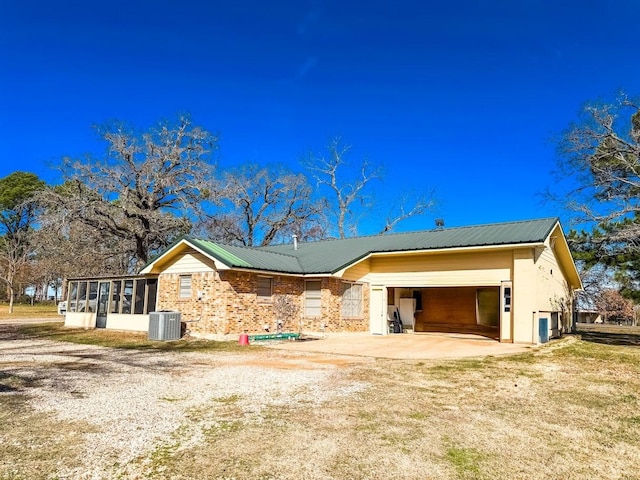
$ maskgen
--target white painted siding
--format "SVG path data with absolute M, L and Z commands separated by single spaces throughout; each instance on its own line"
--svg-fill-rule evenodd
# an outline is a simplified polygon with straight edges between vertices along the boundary
M 214 271 L 215 267 L 213 261 L 205 256 L 194 250 L 190 250 L 177 257 L 175 261 L 163 269 L 163 274 L 172 274 L 193 273 L 210 272 Z

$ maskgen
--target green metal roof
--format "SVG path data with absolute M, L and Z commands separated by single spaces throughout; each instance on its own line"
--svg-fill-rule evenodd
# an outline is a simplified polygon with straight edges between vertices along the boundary
M 309 242 L 299 242 L 296 250 L 292 243 L 286 244 L 255 248 L 225 245 L 197 239 L 185 239 L 198 248 L 232 268 L 244 268 L 282 273 L 305 274 L 329 274 L 334 273 L 373 253 L 447 249 L 472 247 L 511 245 L 516 244 L 543 243 L 559 220 L 555 218 L 533 220 L 412 232 Z

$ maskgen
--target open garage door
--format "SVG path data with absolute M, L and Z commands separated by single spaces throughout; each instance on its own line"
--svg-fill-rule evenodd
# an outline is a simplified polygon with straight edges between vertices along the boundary
M 421 311 L 417 311 L 415 317 L 415 332 L 429 332 L 438 331 L 481 334 L 493 338 L 499 338 L 500 298 L 500 287 L 432 287 L 420 289 L 422 307 Z

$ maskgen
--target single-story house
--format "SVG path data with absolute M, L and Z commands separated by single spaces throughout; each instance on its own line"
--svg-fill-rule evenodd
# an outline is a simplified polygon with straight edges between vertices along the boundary
M 576 314 L 576 323 L 591 323 L 600 324 L 605 323 L 601 313 L 596 310 L 592 309 L 577 309 Z
M 95 290 L 105 301 L 101 317 L 99 305 L 79 321 L 81 313 L 67 309 L 68 324 L 145 330 L 148 326 L 148 313 L 154 311 L 178 311 L 193 335 L 216 339 L 236 338 L 240 335 L 281 331 L 310 333 L 361 332 L 384 335 L 399 331 L 398 324 L 402 322 L 402 331 L 411 333 L 440 331 L 482 334 L 500 341 L 535 344 L 559 333 L 572 321 L 573 292 L 583 288 L 558 218 L 533 220 L 309 242 L 299 242 L 255 248 L 229 245 L 188 237 L 182 238 L 143 268 L 138 276 L 110 280 L 72 279 L 69 288 L 71 306 L 74 284 L 77 298 L 84 298 L 85 311 L 91 307 L 90 296 L 80 297 L 80 284 L 85 281 L 84 292 Z

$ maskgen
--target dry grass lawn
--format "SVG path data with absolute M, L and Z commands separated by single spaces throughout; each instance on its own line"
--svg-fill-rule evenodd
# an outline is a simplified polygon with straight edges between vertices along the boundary
M 57 307 L 53 302 L 39 303 L 32 305 L 14 304 L 14 310 L 12 314 L 9 314 L 9 305 L 5 302 L 0 302 L 0 320 L 4 320 L 30 318 L 49 318 L 58 320 L 62 320 L 63 317 L 59 316 L 57 311 Z
M 521 356 L 451 361 L 352 360 L 329 356 L 323 361 L 334 364 L 336 385 L 361 385 L 350 394 L 335 397 L 331 402 L 296 401 L 275 403 L 257 414 L 248 407 L 252 400 L 235 394 L 188 411 L 187 420 L 150 452 L 120 470 L 122 478 L 182 479 L 640 479 L 640 348 L 636 345 L 617 345 L 615 334 L 585 341 L 571 336 Z M 33 411 L 29 405 L 29 386 L 22 378 L 3 377 L 0 358 L 0 479 L 57 479 L 58 464 L 82 464 L 81 447 L 95 426 L 59 420 Z M 271 352 L 251 349 L 251 362 L 259 361 L 264 354 L 266 368 L 292 368 L 292 363 L 275 363 Z M 196 429 L 202 434 L 196 446 L 184 447 Z

